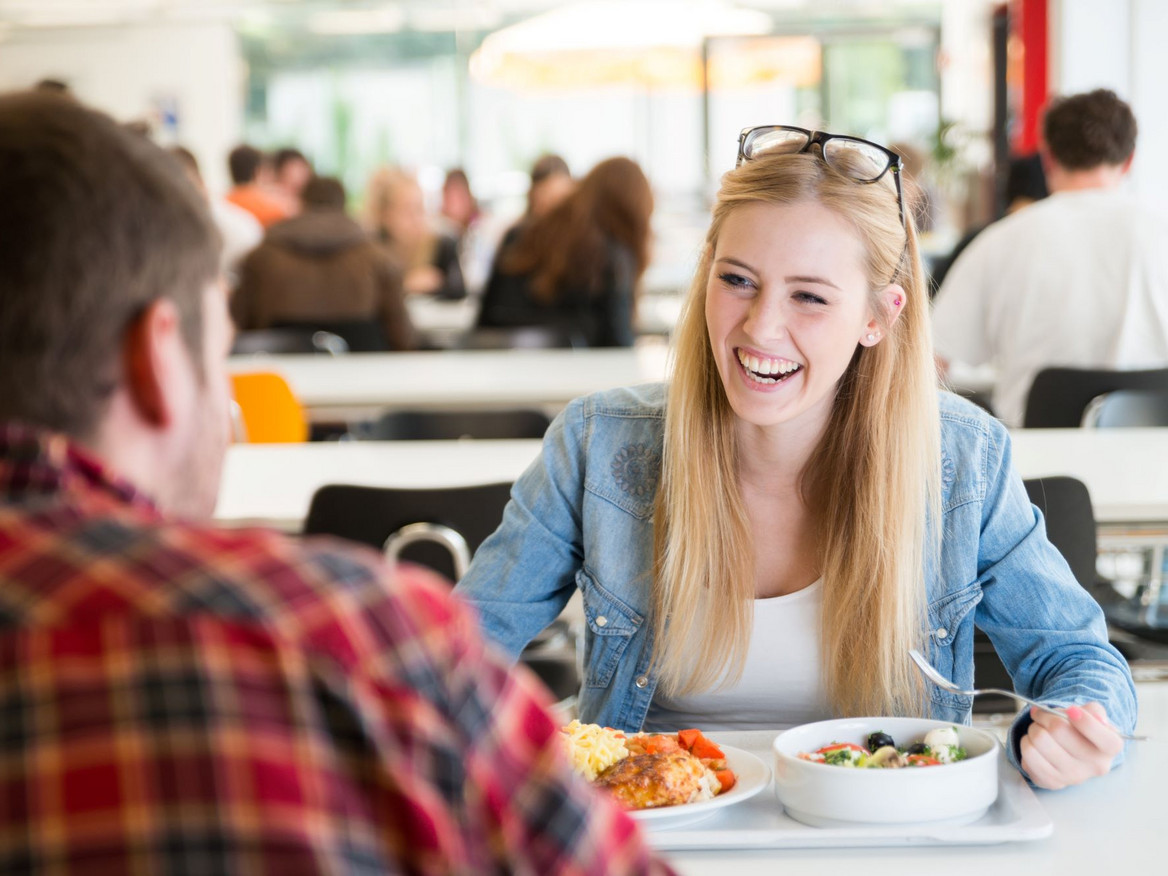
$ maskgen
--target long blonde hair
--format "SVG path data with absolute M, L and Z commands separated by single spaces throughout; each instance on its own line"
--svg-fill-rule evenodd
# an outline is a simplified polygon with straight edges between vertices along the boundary
M 911 217 L 903 227 L 889 186 L 857 183 L 828 167 L 817 155 L 764 155 L 725 174 L 691 289 L 677 329 L 674 372 L 668 394 L 662 478 L 655 513 L 654 631 L 656 668 L 666 693 L 692 693 L 740 677 L 750 637 L 756 576 L 751 530 L 738 481 L 735 421 L 713 357 L 705 317 L 706 290 L 717 238 L 728 215 L 744 204 L 817 201 L 852 223 L 864 248 L 872 311 L 882 323 L 883 342 L 859 348 L 842 378 L 824 435 L 803 472 L 801 491 L 815 518 L 823 593 L 821 660 L 829 702 L 837 715 L 909 713 L 922 707 L 922 686 L 905 653 L 922 642 L 925 628 L 924 570 L 927 552 L 937 549 L 940 499 L 940 449 L 939 420 L 926 288 Z M 901 317 L 890 325 L 879 293 L 894 282 L 906 290 Z

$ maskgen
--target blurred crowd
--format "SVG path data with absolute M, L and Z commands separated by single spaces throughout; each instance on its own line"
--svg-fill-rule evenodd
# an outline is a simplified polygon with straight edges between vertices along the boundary
M 223 241 L 223 269 L 232 290 L 232 313 L 240 332 L 282 328 L 312 328 L 337 334 L 351 351 L 407 350 L 424 343 L 412 326 L 406 301 L 412 295 L 450 301 L 472 298 L 478 313 L 476 325 L 485 332 L 526 329 L 540 332 L 540 346 L 627 346 L 633 344 L 636 291 L 648 263 L 653 196 L 647 179 L 637 163 L 624 157 L 604 160 L 577 181 L 562 156 L 545 154 L 532 164 L 525 212 L 505 229 L 481 207 L 462 168 L 447 171 L 436 210 L 427 210 L 427 198 L 416 172 L 401 166 L 380 167 L 370 176 L 356 212 L 350 209 L 354 199 L 338 178 L 317 175 L 309 157 L 291 146 L 267 152 L 243 143 L 226 156 L 232 186 L 222 199 L 207 192 L 194 154 L 179 145 L 169 149 L 208 200 Z

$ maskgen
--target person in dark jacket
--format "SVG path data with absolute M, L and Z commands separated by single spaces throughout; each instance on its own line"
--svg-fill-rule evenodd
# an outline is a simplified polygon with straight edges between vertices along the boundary
M 350 348 L 403 350 L 415 347 L 414 331 L 404 304 L 401 269 L 358 223 L 345 214 L 345 189 L 337 179 L 317 177 L 306 185 L 302 194 L 303 213 L 272 226 L 259 247 L 242 264 L 240 284 L 232 300 L 232 313 L 240 330 L 261 329 L 284 325 L 302 325 L 337 331 L 338 326 L 366 324 L 367 331 L 350 333 Z M 351 339 L 354 335 L 363 339 L 355 344 Z
M 535 216 L 517 228 L 500 249 L 482 301 L 478 325 L 485 328 L 547 327 L 557 331 L 573 346 L 631 346 L 634 340 L 635 291 L 647 265 L 653 197 L 649 183 L 639 166 L 628 158 L 612 158 L 598 164 L 565 199 L 544 216 Z

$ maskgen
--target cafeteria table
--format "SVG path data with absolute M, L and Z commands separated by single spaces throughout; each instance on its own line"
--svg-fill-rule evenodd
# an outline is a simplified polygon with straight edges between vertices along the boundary
M 235 444 L 228 449 L 215 516 L 222 523 L 267 525 L 287 531 L 300 531 L 314 491 L 327 483 L 410 488 L 453 487 L 515 480 L 540 452 L 540 439 L 484 440 L 465 439 L 444 441 L 355 441 L 290 444 Z
M 852 873 L 868 876 L 914 876 L 921 873 L 942 876 L 1029 876 L 1099 873 L 1130 875 L 1164 872 L 1162 841 L 1168 809 L 1168 682 L 1161 666 L 1156 680 L 1136 682 L 1140 705 L 1139 732 L 1151 736 L 1149 741 L 1128 743 L 1125 763 L 1103 776 L 1066 790 L 1036 792 L 1038 802 L 1054 826 L 1046 838 L 992 845 L 950 845 L 837 848 L 717 849 L 694 851 L 665 851 L 666 857 L 683 876 L 829 876 Z M 769 746 L 774 732 L 750 731 L 711 734 L 717 741 L 756 753 L 772 765 Z M 778 807 L 772 786 L 760 792 Z M 699 821 L 679 830 L 701 831 L 704 823 Z
M 539 453 L 540 441 L 528 439 L 492 441 L 476 440 L 421 442 L 321 442 L 302 444 L 235 444 L 229 449 L 216 516 L 223 522 L 262 522 L 288 530 L 298 530 L 314 490 L 328 482 L 403 487 L 449 486 L 515 479 Z M 1168 429 L 1121 429 L 1101 430 L 1063 429 L 1055 430 L 1015 430 L 1012 434 L 1015 465 L 1024 477 L 1065 474 L 1081 478 L 1089 488 L 1101 530 L 1132 524 L 1168 524 Z
M 667 375 L 668 349 L 664 343 L 650 341 L 631 348 L 486 350 L 454 350 L 408 353 L 365 353 L 340 356 L 310 355 L 262 355 L 230 357 L 228 367 L 231 372 L 274 371 L 284 376 L 313 421 L 332 423 L 374 418 L 386 410 L 406 408 L 436 409 L 529 406 L 558 410 L 576 397 L 603 389 L 663 380 Z

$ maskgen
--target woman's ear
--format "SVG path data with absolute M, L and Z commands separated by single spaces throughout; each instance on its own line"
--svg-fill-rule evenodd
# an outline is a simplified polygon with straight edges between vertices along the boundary
M 859 343 L 864 346 L 873 346 L 881 340 L 883 336 L 884 329 L 894 324 L 903 312 L 906 296 L 902 287 L 896 284 L 890 284 L 879 295 L 880 306 L 884 308 L 885 320 L 880 320 L 874 315 L 865 326 Z

